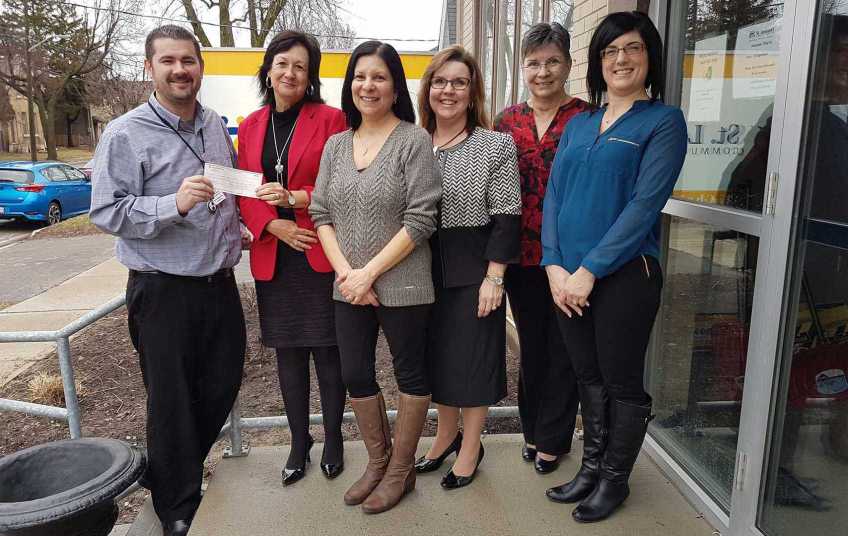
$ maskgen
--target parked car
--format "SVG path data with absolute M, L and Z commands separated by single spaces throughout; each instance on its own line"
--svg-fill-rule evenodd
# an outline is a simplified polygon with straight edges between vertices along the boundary
M 91 187 L 90 180 L 81 170 L 60 162 L 0 161 L 0 219 L 12 219 L 44 222 L 51 226 L 66 218 L 87 212 L 90 206 L 91 196 Z

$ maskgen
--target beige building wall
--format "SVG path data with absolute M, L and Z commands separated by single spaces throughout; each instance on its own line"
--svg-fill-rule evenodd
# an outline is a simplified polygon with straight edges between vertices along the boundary
M 14 120 L 2 123 L 5 136 L 5 140 L 9 145 L 9 152 L 16 152 L 25 153 L 29 151 L 29 130 L 27 112 L 27 100 L 25 96 L 13 90 L 5 88 L 0 89 L 8 91 L 10 104 L 15 116 Z M 45 148 L 41 125 L 38 115 L 38 107 L 34 104 L 36 143 L 38 150 L 44 150 Z
M 613 12 L 637 10 L 647 12 L 650 2 L 646 0 L 575 0 L 573 8 L 573 23 L 570 30 L 571 36 L 571 49 L 573 65 L 568 84 L 569 94 L 588 100 L 586 77 L 588 65 L 588 48 L 593 32 L 603 18 L 608 14 Z

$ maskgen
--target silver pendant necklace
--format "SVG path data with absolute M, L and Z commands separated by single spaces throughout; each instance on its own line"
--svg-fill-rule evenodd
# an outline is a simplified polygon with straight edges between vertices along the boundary
M 274 112 L 272 111 L 271 119 L 274 144 L 276 156 L 276 164 L 274 168 L 277 175 L 277 182 L 282 183 L 282 177 L 285 170 L 285 164 L 282 163 L 282 158 L 295 130 L 297 122 L 297 118 L 295 121 L 284 145 L 281 152 L 278 148 L 275 124 Z

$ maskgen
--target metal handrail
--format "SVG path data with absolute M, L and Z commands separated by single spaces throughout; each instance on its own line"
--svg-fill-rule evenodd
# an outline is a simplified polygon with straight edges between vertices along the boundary
M 66 404 L 65 408 L 9 399 L 0 398 L 0 411 L 16 412 L 66 421 L 69 425 L 71 438 L 81 438 L 80 410 L 73 369 L 69 339 L 73 335 L 126 304 L 125 296 L 118 296 L 60 329 L 52 331 L 28 331 L 0 332 L 0 343 L 25 342 L 56 342 Z M 230 447 L 225 448 L 225 457 L 235 457 L 246 456 L 249 452 L 249 447 L 244 443 L 241 431 L 247 429 L 288 428 L 288 420 L 285 415 L 265 417 L 241 417 L 239 401 L 236 399 L 227 422 L 219 434 L 218 439 L 228 436 L 230 443 Z M 514 406 L 495 406 L 489 408 L 489 416 L 493 418 L 518 417 L 518 408 Z M 324 421 L 321 413 L 309 415 L 309 424 L 320 424 Z M 343 414 L 343 422 L 355 422 L 355 416 L 351 411 Z M 395 421 L 397 411 L 391 410 L 387 412 L 390 421 Z M 429 409 L 428 418 L 436 418 L 438 412 L 434 409 Z
M 66 407 L 51 406 L 10 399 L 0 398 L 0 411 L 18 412 L 36 416 L 42 416 L 68 422 L 71 437 L 76 439 L 81 437 L 80 409 L 71 357 L 70 337 L 124 305 L 125 305 L 125 296 L 118 296 L 59 329 L 52 331 L 26 331 L 0 332 L 0 343 L 29 342 L 55 342 L 63 384 Z

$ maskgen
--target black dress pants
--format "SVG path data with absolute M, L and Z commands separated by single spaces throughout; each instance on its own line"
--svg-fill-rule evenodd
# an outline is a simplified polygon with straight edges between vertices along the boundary
M 191 278 L 152 273 L 130 272 L 127 289 L 128 324 L 132 342 L 139 355 L 142 374 L 147 394 L 147 437 L 148 467 L 142 481 L 151 490 L 155 511 L 162 522 L 191 518 L 199 505 L 204 461 L 228 416 L 241 384 L 246 338 L 242 307 L 232 271 L 207 278 Z
M 518 391 L 518 405 L 525 441 L 546 454 L 561 455 L 570 451 L 579 401 L 579 396 L 575 375 L 557 324 L 556 312 L 545 271 L 542 267 L 510 265 L 507 269 L 505 283 L 513 318 L 516 324 L 521 352 Z
M 651 400 L 644 388 L 644 374 L 646 353 L 652 329 L 659 306 L 663 281 L 659 262 L 651 256 L 638 256 L 608 276 L 597 280 L 589 297 L 590 307 L 583 309 L 583 316 L 573 315 L 570 319 L 560 310 L 558 314 L 559 324 L 580 385 L 605 385 L 611 405 L 617 400 L 636 405 L 645 405 Z
M 376 380 L 376 346 L 380 327 L 382 329 L 392 354 L 394 371 L 399 391 L 407 395 L 426 396 L 431 394 L 430 389 L 426 356 L 427 328 L 431 304 L 399 307 L 356 305 L 335 301 L 336 330 L 341 359 L 343 381 L 351 397 L 360 398 L 376 395 L 381 390 Z
M 343 441 L 341 429 L 346 395 L 341 373 L 339 351 L 337 346 L 326 346 L 322 347 L 304 347 L 276 348 L 278 376 L 292 438 L 292 445 L 286 466 L 291 469 L 299 468 L 306 458 L 309 432 L 310 384 L 309 358 L 311 353 L 314 360 L 319 386 L 325 436 L 325 445 L 321 462 L 327 464 L 338 464 L 342 463 Z

